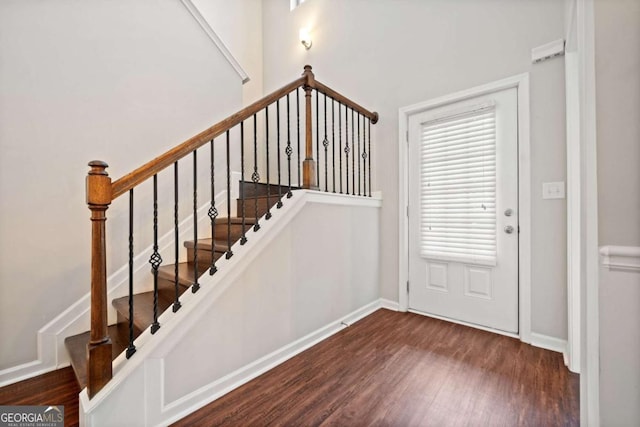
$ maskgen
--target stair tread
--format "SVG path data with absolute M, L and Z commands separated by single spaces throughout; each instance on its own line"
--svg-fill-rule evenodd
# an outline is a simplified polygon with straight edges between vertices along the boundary
M 189 287 L 193 283 L 195 268 L 193 263 L 183 262 L 178 264 L 178 281 L 181 286 Z M 175 279 L 175 264 L 162 265 L 158 270 L 158 277 L 173 282 Z M 202 275 L 207 270 L 206 266 L 198 265 L 198 276 Z
M 87 379 L 87 354 L 86 349 L 90 339 L 90 332 L 83 333 L 65 338 L 65 346 L 70 356 L 71 364 L 79 384 L 81 388 L 86 387 Z M 122 333 L 125 331 L 117 325 L 108 326 L 108 333 L 112 342 L 112 360 L 114 359 L 126 349 L 128 345 L 128 336 Z
M 221 224 L 240 224 L 240 226 L 243 222 L 243 217 L 230 217 L 232 218 L 224 217 L 220 217 L 215 220 L 216 225 Z M 252 225 L 256 223 L 256 218 L 252 217 L 245 217 L 244 219 L 244 223 L 247 225 Z
M 214 244 L 214 239 L 208 238 L 198 239 L 198 249 L 206 250 L 210 252 L 213 244 L 215 252 L 225 252 L 228 250 L 227 239 L 216 239 Z M 186 248 L 195 248 L 195 243 L 192 239 L 183 243 Z
M 153 323 L 153 311 L 154 291 L 150 291 L 133 295 L 134 319 L 134 326 L 142 332 Z M 129 296 L 114 299 L 112 303 L 114 307 L 120 315 L 127 319 L 129 318 Z M 171 306 L 174 300 L 173 295 L 169 297 L 169 293 L 162 293 L 158 292 L 158 316 Z M 182 288 L 179 293 L 182 294 L 186 288 Z

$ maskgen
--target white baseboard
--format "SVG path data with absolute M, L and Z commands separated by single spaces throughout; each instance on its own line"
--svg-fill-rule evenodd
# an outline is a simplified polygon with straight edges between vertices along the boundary
M 563 339 L 558 338 L 531 332 L 531 345 L 556 352 L 562 353 L 565 361 L 565 366 L 568 360 L 567 355 L 567 341 Z
M 395 301 L 393 301 L 386 299 L 382 298 L 378 301 L 380 301 L 381 307 L 382 308 L 394 311 L 399 311 L 399 303 Z
M 259 359 L 254 362 L 239 369 L 214 382 L 164 406 L 161 411 L 169 416 L 158 425 L 168 425 L 177 421 L 270 370 L 351 325 L 381 308 L 387 308 L 395 303 L 387 300 L 379 299 L 368 304 L 333 322 Z M 162 387 L 161 378 L 157 378 L 158 388 Z

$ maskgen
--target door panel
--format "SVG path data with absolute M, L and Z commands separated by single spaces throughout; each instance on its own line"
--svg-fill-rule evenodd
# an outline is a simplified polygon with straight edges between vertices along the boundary
M 518 333 L 518 253 L 517 90 L 513 88 L 432 109 L 409 118 L 409 309 L 515 333 Z

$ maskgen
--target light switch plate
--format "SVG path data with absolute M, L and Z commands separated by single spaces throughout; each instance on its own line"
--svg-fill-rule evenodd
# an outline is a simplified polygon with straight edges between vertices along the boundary
M 543 199 L 565 199 L 565 182 L 549 182 L 547 183 L 543 183 L 543 192 L 542 190 Z

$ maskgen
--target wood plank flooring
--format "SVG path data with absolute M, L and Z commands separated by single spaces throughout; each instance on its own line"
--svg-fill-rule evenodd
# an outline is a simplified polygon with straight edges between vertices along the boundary
M 579 377 L 565 368 L 560 354 L 532 347 L 510 338 L 413 314 L 379 310 L 373 314 L 174 424 L 178 426 L 257 426 L 276 425 L 299 426 L 548 426 L 579 426 Z M 65 368 L 38 377 L 0 388 L 0 405 L 65 405 L 65 426 L 78 426 L 78 386 L 71 368 Z
M 78 396 L 80 389 L 73 371 L 71 367 L 68 367 L 0 388 L 0 405 L 27 405 L 31 406 L 50 405 L 64 405 L 65 427 L 73 427 L 78 426 L 79 422 L 78 413 Z
M 579 376 L 569 372 L 564 366 L 561 354 L 529 346 L 511 338 L 413 314 L 380 310 L 375 313 L 174 424 L 174 426 L 264 426 L 268 425 L 301 426 L 547 426 L 579 426 Z

